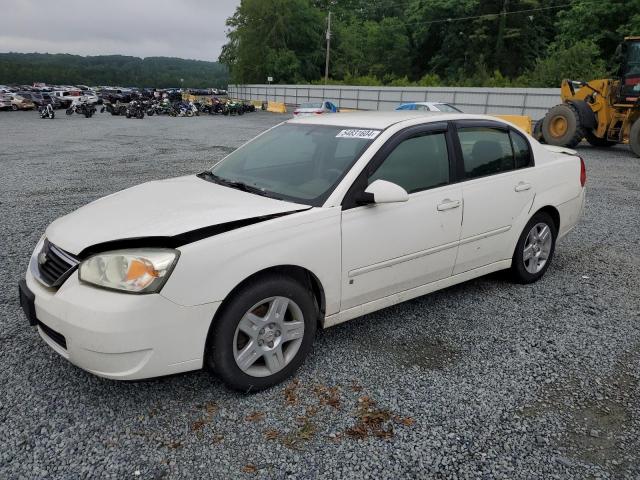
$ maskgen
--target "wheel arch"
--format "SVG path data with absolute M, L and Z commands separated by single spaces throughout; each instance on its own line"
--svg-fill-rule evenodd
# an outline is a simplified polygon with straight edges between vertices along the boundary
M 556 228 L 556 232 L 560 232 L 561 219 L 559 210 L 555 207 L 551 205 L 547 205 L 538 209 L 532 214 L 530 218 L 532 218 L 538 213 L 542 212 L 546 213 L 551 217 L 554 222 Z
M 205 359 L 207 354 L 206 349 L 209 344 L 209 338 L 216 322 L 224 313 L 226 306 L 236 293 L 246 286 L 249 283 L 258 279 L 272 274 L 285 275 L 299 282 L 310 290 L 317 304 L 318 310 L 318 327 L 321 328 L 322 322 L 326 309 L 326 300 L 324 287 L 317 276 L 307 268 L 296 265 L 287 264 L 268 267 L 253 273 L 239 283 L 228 293 L 215 313 L 208 330 L 205 346 Z

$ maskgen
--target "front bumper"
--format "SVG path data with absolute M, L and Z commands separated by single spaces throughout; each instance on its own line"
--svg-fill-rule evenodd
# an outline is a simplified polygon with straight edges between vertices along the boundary
M 26 275 L 26 285 L 33 294 L 39 334 L 51 348 L 75 365 L 97 375 L 111 379 L 134 380 L 177 373 L 202 368 L 206 339 L 211 322 L 220 302 L 187 307 L 176 304 L 159 294 L 135 295 L 110 291 L 92 287 L 79 282 L 77 272 L 71 275 L 57 291 L 44 286 L 28 271 Z

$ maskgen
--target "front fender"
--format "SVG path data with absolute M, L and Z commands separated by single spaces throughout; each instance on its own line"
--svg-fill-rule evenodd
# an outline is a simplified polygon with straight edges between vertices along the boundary
M 283 265 L 293 265 L 307 269 L 317 277 L 322 285 L 326 296 L 326 315 L 337 313 L 340 305 L 340 272 L 341 266 L 340 229 L 341 207 L 312 209 L 248 226 L 197 241 L 180 247 L 181 256 L 171 276 L 161 291 L 161 295 L 180 305 L 190 306 L 224 300 L 233 289 L 251 275 L 268 268 Z

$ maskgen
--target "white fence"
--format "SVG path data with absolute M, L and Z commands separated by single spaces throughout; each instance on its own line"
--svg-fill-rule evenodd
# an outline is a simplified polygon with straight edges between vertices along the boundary
M 257 100 L 283 102 L 289 105 L 298 105 L 303 102 L 319 102 L 327 99 L 342 108 L 365 110 L 394 110 L 400 103 L 426 101 L 451 103 L 467 113 L 505 114 L 528 115 L 535 120 L 542 118 L 548 109 L 560 102 L 560 88 L 508 88 L 424 87 L 367 87 L 359 86 L 283 85 L 252 84 L 250 85 L 229 85 L 229 96 L 245 100 Z

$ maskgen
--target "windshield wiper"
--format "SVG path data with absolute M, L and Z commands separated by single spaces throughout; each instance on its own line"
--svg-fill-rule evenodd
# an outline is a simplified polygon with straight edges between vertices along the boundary
M 219 184 L 233 188 L 250 193 L 254 193 L 260 195 L 268 197 L 272 196 L 266 191 L 258 187 L 256 187 L 240 181 L 229 180 L 218 176 L 209 171 L 205 171 L 197 175 L 198 177 L 212 181 Z

